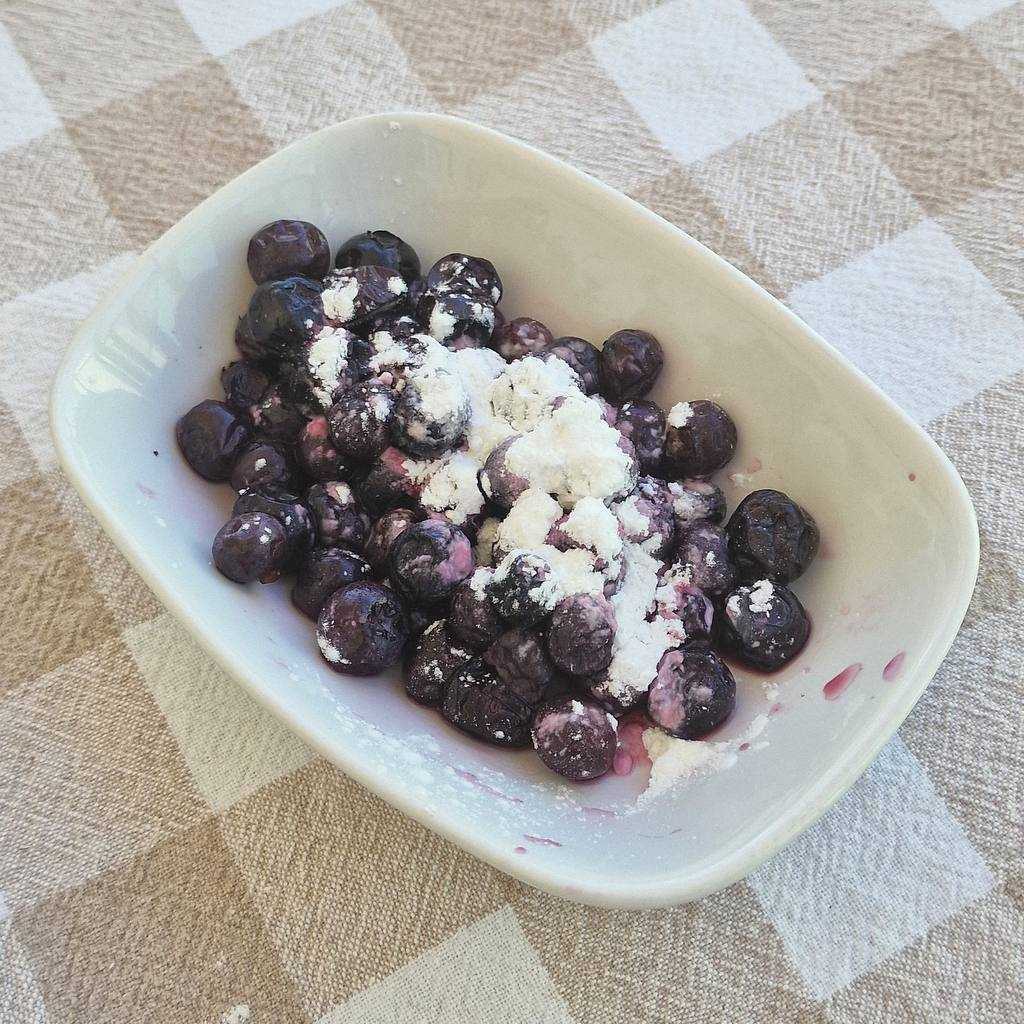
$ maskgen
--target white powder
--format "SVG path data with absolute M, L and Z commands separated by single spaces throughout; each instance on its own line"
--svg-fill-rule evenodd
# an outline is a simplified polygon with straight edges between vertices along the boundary
M 668 415 L 667 420 L 668 425 L 678 428 L 683 426 L 690 420 L 693 415 L 694 411 L 689 402 L 681 402 L 673 406 Z
M 333 392 L 338 387 L 342 375 L 348 367 L 348 353 L 352 336 L 345 328 L 336 329 L 326 325 L 320 331 L 307 352 L 306 359 L 315 395 L 325 409 L 331 405 Z
M 469 585 L 471 589 L 478 597 L 483 598 L 486 594 L 486 588 L 493 575 L 489 569 L 485 567 L 477 567 L 469 580 Z
M 346 664 L 347 660 L 342 658 L 340 651 L 321 633 L 318 630 L 317 637 L 317 642 L 320 649 L 326 659 L 333 664 Z
M 355 301 L 358 291 L 358 282 L 355 277 L 347 276 L 335 287 L 325 288 L 321 295 L 325 314 L 328 318 L 339 321 L 343 324 L 352 320 L 355 310 Z
M 664 542 L 660 534 L 652 534 L 651 522 L 649 517 L 640 511 L 638 503 L 639 495 L 633 494 L 623 500 L 614 504 L 612 509 L 628 540 L 645 547 L 645 550 L 652 551 Z
M 423 367 L 411 371 L 405 381 L 410 395 L 417 394 L 423 416 L 408 418 L 404 425 L 406 433 L 414 440 L 426 442 L 429 432 L 429 425 L 457 421 L 464 415 L 469 399 L 461 379 L 455 374 L 443 369 L 430 369 Z
M 557 398 L 573 395 L 582 397 L 578 375 L 561 359 L 542 360 L 532 355 L 511 363 L 490 387 L 489 397 L 494 414 L 510 426 L 510 432 L 526 433 L 552 414 L 552 405 Z
M 586 713 L 586 707 L 579 701 L 575 699 L 571 701 L 570 707 L 573 714 L 582 715 Z
M 519 549 L 536 550 L 546 545 L 546 539 L 551 528 L 562 514 L 562 508 L 546 491 L 531 488 L 522 493 L 498 528 L 497 537 L 500 546 L 506 550 Z
M 750 607 L 751 613 L 756 614 L 764 613 L 770 610 L 774 596 L 774 589 L 772 583 L 766 579 L 755 582 L 749 591 Z
M 609 562 L 618 558 L 622 551 L 623 543 L 619 531 L 616 517 L 603 502 L 596 498 L 586 497 L 578 501 L 560 528 L 569 537 L 583 546 L 592 550 L 599 557 Z
M 389 291 L 396 295 L 401 295 L 407 293 L 408 287 L 404 280 L 401 276 L 394 276 L 389 278 L 387 286 Z
M 396 339 L 388 332 L 377 332 L 372 336 L 376 352 L 369 362 L 370 369 L 377 374 L 390 370 L 400 375 L 405 371 L 418 370 L 425 374 L 453 370 L 451 352 L 427 334 L 416 334 L 407 339 Z M 404 383 L 401 379 L 398 386 L 399 391 Z
M 253 465 L 253 469 L 257 472 L 262 470 L 267 464 L 267 459 L 260 457 L 262 458 L 257 459 Z
M 447 339 L 453 336 L 455 327 L 458 322 L 457 317 L 443 309 L 440 302 L 436 302 L 431 312 L 428 328 L 430 335 L 439 340 Z
M 442 513 L 453 523 L 461 526 L 469 518 L 479 513 L 483 509 L 484 499 L 477 484 L 478 463 L 463 452 L 457 450 L 431 474 L 421 495 L 421 502 L 426 509 Z

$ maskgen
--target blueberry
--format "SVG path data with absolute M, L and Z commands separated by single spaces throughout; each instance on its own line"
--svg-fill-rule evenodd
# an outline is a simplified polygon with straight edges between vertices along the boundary
M 764 576 L 785 583 L 795 580 L 805 572 L 817 553 L 820 542 L 819 528 L 811 514 L 785 494 L 776 490 L 762 489 L 748 494 L 734 511 L 726 527 L 733 558 L 743 578 L 748 579 Z
M 335 266 L 340 269 L 371 265 L 384 267 L 398 272 L 408 285 L 420 275 L 420 260 L 414 249 L 407 243 L 389 231 L 378 229 L 355 235 L 343 242 L 335 259 Z
M 654 476 L 641 476 L 631 494 L 611 507 L 617 516 L 624 539 L 631 543 L 639 545 L 655 557 L 665 559 L 674 548 L 677 530 L 672 497 L 668 484 Z
M 315 524 L 308 510 L 296 495 L 281 491 L 251 491 L 238 496 L 233 506 L 233 515 L 251 512 L 262 512 L 278 520 L 284 529 L 288 542 L 288 555 L 286 567 L 291 568 L 315 543 Z
M 316 416 L 305 423 L 295 446 L 295 451 L 299 464 L 307 475 L 314 480 L 321 482 L 335 480 L 345 475 L 345 471 L 341 456 L 333 444 L 327 419 L 323 416 Z
M 304 614 L 316 620 L 329 597 L 342 586 L 369 578 L 371 571 L 369 563 L 355 552 L 342 548 L 318 547 L 305 554 L 299 564 L 295 583 L 291 592 L 292 603 Z
M 448 523 L 429 520 L 407 527 L 391 544 L 388 559 L 389 576 L 396 591 L 406 600 L 415 605 L 435 605 L 448 598 L 458 585 L 472 574 L 474 566 L 472 545 L 463 531 Z
M 418 703 L 433 707 L 440 705 L 454 672 L 473 657 L 472 652 L 457 642 L 452 636 L 445 620 L 438 619 L 431 622 L 422 632 L 415 645 L 405 673 L 405 686 L 407 694 Z
M 715 620 L 713 602 L 699 588 L 692 585 L 673 567 L 663 574 L 656 592 L 657 615 L 665 622 L 668 635 L 678 644 L 710 641 Z
M 425 277 L 425 290 L 437 293 L 456 292 L 463 292 L 483 298 L 493 305 L 497 305 L 500 301 L 503 293 L 502 283 L 493 264 L 484 258 L 457 253 L 453 253 L 439 259 L 430 269 Z
M 555 667 L 540 636 L 535 632 L 517 626 L 503 633 L 483 652 L 482 659 L 494 671 L 510 692 L 527 704 L 535 706 L 546 696 L 555 679 Z
M 453 674 L 441 706 L 443 716 L 459 729 L 473 736 L 498 745 L 513 747 L 527 746 L 529 739 L 532 708 L 515 695 L 490 667 L 480 658 L 473 658 L 460 666 Z
M 423 328 L 438 342 L 452 348 L 457 339 L 461 339 L 459 347 L 475 347 L 470 342 L 475 341 L 482 345 L 491 337 L 494 325 L 494 305 L 477 295 L 455 291 L 438 293 L 429 290 L 423 294 L 417 303 L 416 316 Z
M 564 672 L 578 676 L 592 675 L 606 668 L 612 660 L 616 623 L 614 611 L 609 601 L 604 596 L 589 594 L 576 594 L 564 598 L 555 605 L 548 631 L 548 649 L 555 664 Z
M 599 777 L 611 769 L 617 745 L 616 721 L 602 708 L 595 703 L 566 696 L 541 708 L 534 718 L 532 728 L 533 745 L 544 764 L 556 773 L 574 781 L 583 781 Z
M 555 604 L 558 596 L 557 587 L 550 564 L 542 556 L 529 552 L 509 554 L 496 569 L 487 588 L 488 595 L 499 615 L 510 624 L 528 626 L 536 625 L 549 615 Z
M 510 362 L 528 355 L 537 355 L 549 349 L 554 341 L 552 333 L 542 322 L 528 317 L 519 317 L 506 322 L 499 331 L 495 331 L 491 336 L 489 343 L 490 347 L 497 351 L 505 360 Z
M 290 456 L 286 449 L 279 445 L 264 441 L 259 441 L 249 446 L 240 454 L 233 467 L 230 480 L 231 485 L 236 492 L 241 493 L 251 490 L 261 490 L 266 488 L 289 489 L 294 482 L 294 467 Z
M 351 487 L 346 483 L 337 480 L 324 483 L 318 483 L 309 488 L 306 497 L 306 503 L 315 523 L 318 543 L 323 546 L 334 547 L 338 546 L 360 551 L 365 544 L 370 527 L 369 517 L 359 507 Z
M 369 360 L 374 353 L 371 344 L 345 328 L 328 326 L 322 329 L 315 338 L 304 344 L 295 358 L 295 380 L 319 410 L 329 408 L 331 404 L 369 376 Z
M 550 345 L 547 351 L 553 356 L 563 360 L 576 372 L 580 379 L 584 393 L 588 395 L 594 395 L 600 388 L 600 352 L 594 345 L 582 338 L 571 336 L 565 336 L 557 339 Z
M 648 332 L 630 329 L 617 331 L 606 340 L 600 352 L 600 367 L 601 393 L 612 402 L 618 404 L 643 397 L 651 390 L 661 371 L 664 361 L 663 350 L 657 339 Z
M 356 496 L 362 506 L 373 518 L 390 509 L 403 506 L 418 505 L 423 483 L 412 476 L 409 467 L 410 457 L 396 447 L 385 449 L 364 480 L 355 486 Z
M 406 283 L 397 271 L 377 265 L 362 265 L 358 267 L 333 270 L 324 280 L 322 298 L 324 314 L 327 319 L 343 326 L 355 328 L 389 312 L 406 309 L 408 302 Z
M 667 486 L 671 495 L 677 528 L 680 531 L 696 523 L 706 521 L 717 525 L 724 521 L 727 507 L 725 498 L 721 488 L 708 480 L 686 479 L 679 482 L 669 482 Z
M 798 655 L 809 638 L 811 626 L 808 615 L 796 595 L 785 585 L 762 579 L 750 585 L 740 586 L 725 599 L 719 621 L 718 639 L 723 650 L 734 655 L 746 664 L 763 671 L 775 671 Z
M 224 576 L 238 583 L 248 583 L 258 580 L 265 583 L 274 582 L 280 575 L 288 556 L 287 538 L 281 524 L 273 517 L 257 512 L 232 516 L 218 532 L 213 542 L 212 549 L 214 565 Z
M 296 404 L 285 395 L 279 384 L 270 387 L 264 395 L 259 404 L 252 408 L 252 421 L 259 436 L 265 439 L 287 445 L 294 445 L 298 440 L 307 421 L 306 417 Z
M 389 588 L 370 581 L 359 581 L 344 586 L 330 595 L 319 616 L 317 626 L 317 642 L 322 655 L 333 670 L 356 675 L 374 675 L 400 661 L 408 636 L 408 625 L 399 597 Z
M 322 231 L 310 223 L 294 220 L 278 220 L 265 225 L 252 236 L 248 246 L 247 260 L 250 273 L 257 284 L 299 275 L 316 279 L 324 277 L 330 269 L 330 252 L 328 242 Z
M 662 409 L 654 401 L 644 400 L 625 402 L 619 409 L 615 425 L 620 432 L 632 442 L 641 471 L 648 474 L 656 472 L 660 466 L 664 449 L 666 429 L 666 418 Z
M 421 328 L 417 320 L 403 307 L 397 307 L 371 318 L 362 328 L 367 338 L 375 341 L 375 335 L 388 335 L 391 340 L 405 340 L 420 332 Z M 415 309 L 419 296 L 413 301 L 410 292 L 409 309 Z
M 454 637 L 477 652 L 482 651 L 496 639 L 505 627 L 486 592 L 486 584 L 492 575 L 490 569 L 477 568 L 472 576 L 460 584 L 453 593 L 448 628 Z
M 248 413 L 252 406 L 257 405 L 272 382 L 264 368 L 255 363 L 245 359 L 233 361 L 221 370 L 220 382 L 225 394 L 225 403 L 237 411 Z
M 177 443 L 187 462 L 198 474 L 211 481 L 223 481 L 229 478 L 235 462 L 250 440 L 251 432 L 249 422 L 226 404 L 212 400 L 206 400 L 197 404 L 178 420 L 175 432 Z
M 513 435 L 498 445 L 490 452 L 478 474 L 478 486 L 485 498 L 501 509 L 509 510 L 521 494 L 529 488 L 529 480 L 511 471 L 508 467 L 507 459 L 510 447 L 519 439 L 519 435 Z
M 405 605 L 406 617 L 409 627 L 410 637 L 415 638 L 419 637 L 439 615 L 443 613 L 443 607 L 429 607 Z
M 713 598 L 721 596 L 731 590 L 735 583 L 736 573 L 730 553 L 728 540 L 724 531 L 719 527 L 707 522 L 692 525 L 680 533 L 677 548 L 677 560 L 674 570 L 680 578 L 703 591 Z
M 678 479 L 687 477 L 706 478 L 726 465 L 732 458 L 736 450 L 737 436 L 736 426 L 728 413 L 714 402 L 701 400 L 677 404 L 670 412 L 667 423 L 663 462 L 663 469 L 666 477 Z
M 404 508 L 396 508 L 384 513 L 372 524 L 363 552 L 377 576 L 385 576 L 387 572 L 387 562 L 392 544 L 405 529 L 419 521 L 420 517 L 411 510 Z
M 460 377 L 444 369 L 428 373 L 421 371 L 409 375 L 396 400 L 391 428 L 392 439 L 397 446 L 417 457 L 434 457 L 455 447 L 464 434 L 469 422 L 471 411 L 469 396 Z
M 716 654 L 709 650 L 693 648 L 668 651 L 660 660 L 656 677 L 648 692 L 648 712 L 653 721 L 671 735 L 688 740 L 700 739 L 722 723 L 731 713 L 735 705 L 736 683 L 729 669 Z
M 376 379 L 371 379 L 357 385 L 334 404 L 328 411 L 328 420 L 332 437 L 339 451 L 346 456 L 363 461 L 371 461 L 381 455 L 390 443 L 390 431 L 395 409 L 395 395 L 393 390 Z
M 236 330 L 236 340 L 243 355 L 254 360 L 286 358 L 297 353 L 303 344 L 312 339 L 325 324 L 325 317 L 320 283 L 305 277 L 295 276 L 278 281 L 267 281 L 257 287 L 250 301 L 244 324 Z

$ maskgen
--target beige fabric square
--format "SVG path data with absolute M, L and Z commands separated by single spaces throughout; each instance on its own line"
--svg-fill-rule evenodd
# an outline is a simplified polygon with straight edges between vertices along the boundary
M 403 816 L 322 761 L 317 761 L 236 805 L 223 817 L 223 832 L 275 946 L 311 1017 L 319 1017 L 355 992 L 384 977 L 458 929 L 505 904 L 513 882 Z
M 808 77 L 823 90 L 832 90 L 868 77 L 877 70 L 892 64 L 903 55 L 929 46 L 948 33 L 949 27 L 928 0 L 858 0 L 854 3 L 843 0 L 747 0 L 752 12 L 803 68 Z
M 107 1024 L 179 1024 L 183 1021 L 214 1021 L 240 1004 L 248 1007 L 252 1020 L 288 1024 L 306 1024 L 295 993 L 247 897 L 243 883 L 213 820 L 160 844 L 121 869 L 99 875 L 78 889 L 57 894 L 14 916 L 14 927 L 49 1010 L 59 1020 L 101 1020 Z
M 568 52 L 556 62 L 540 62 L 500 89 L 483 92 L 470 103 L 454 111 L 461 116 L 512 134 L 564 159 L 623 191 L 671 172 L 678 164 L 643 122 L 587 48 L 583 47 Z M 588 116 L 580 117 L 580 109 L 586 109 Z
M 32 141 L 0 153 L 0 205 L 4 218 L 4 242 L 0 249 L 0 302 L 102 263 L 129 246 L 128 238 L 108 206 L 99 184 L 63 130 L 54 130 Z
M 215 190 L 270 153 L 273 148 L 250 109 L 241 100 L 221 66 L 211 59 L 161 82 L 131 98 L 119 99 L 67 124 L 67 130 L 128 236 L 139 246 L 153 240 Z
M 0 1019 L 9 1024 L 47 1024 L 48 1019 L 42 996 L 33 976 L 23 948 L 14 933 L 9 918 L 4 920 L 2 908 L 0 908 Z
M 54 107 L 63 118 L 79 117 L 115 99 L 130 97 L 161 79 L 171 76 L 206 55 L 173 0 L 148 0 L 144 5 L 132 0 L 49 0 L 45 3 L 17 0 L 0 11 L 0 21 L 6 24 L 22 53 L 27 55 L 34 75 Z
M 801 281 L 819 276 L 900 233 L 922 217 L 922 211 L 865 141 L 851 130 L 834 108 L 826 102 L 812 105 L 687 169 L 692 177 L 712 199 L 734 231 L 786 292 Z
M 992 187 L 1024 164 L 1024 103 L 1008 81 L 984 56 L 961 36 L 950 34 L 927 48 L 903 56 L 898 62 L 880 70 L 862 82 L 834 93 L 832 101 L 857 131 L 871 142 L 899 181 L 934 216 L 962 203 L 981 188 Z
M 483 91 L 502 88 L 528 69 L 558 61 L 583 41 L 559 4 L 543 2 L 509 4 L 499 0 L 477 0 L 471 4 L 450 0 L 412 5 L 404 0 L 371 0 L 371 6 L 380 14 L 406 54 L 411 65 L 439 105 L 445 108 L 467 103 Z
M 137 668 L 121 642 L 114 638 L 58 669 L 3 696 L 0 709 L 0 817 L 17 826 L 8 829 L 0 846 L 0 890 L 13 908 L 23 907 L 59 889 L 75 886 L 116 864 L 121 864 L 173 834 L 191 828 L 207 811 L 189 780 L 187 769 L 159 712 L 142 685 Z
M 333 123 L 377 109 L 437 109 L 437 105 L 382 19 L 363 3 L 350 3 L 277 31 L 223 57 L 223 63 L 240 95 L 249 103 L 270 138 L 279 143 L 289 142 Z

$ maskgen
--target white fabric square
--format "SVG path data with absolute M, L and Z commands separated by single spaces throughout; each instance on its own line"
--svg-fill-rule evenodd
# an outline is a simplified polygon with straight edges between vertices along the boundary
M 919 422 L 926 423 L 970 399 L 992 383 L 1024 367 L 1024 322 L 976 266 L 962 255 L 948 236 L 932 221 L 924 221 L 886 243 L 818 279 L 797 286 L 786 302 L 829 342 L 837 347 Z
M 60 125 L 59 119 L 34 77 L 29 67 L 19 53 L 7 29 L 0 24 L 0 98 L 0 152 L 16 147 L 44 134 Z
M 34 978 L 28 960 L 9 923 L 0 915 L 0 1020 L 12 1024 L 45 1024 L 49 1021 L 42 995 Z
M 912 753 L 898 737 L 892 740 L 847 796 L 818 823 L 747 880 L 780 935 L 794 965 L 814 998 L 825 999 L 991 890 L 996 881 Z
M 1010 6 L 1016 0 L 931 0 L 932 5 L 948 23 L 958 30 L 962 30 L 977 21 Z
M 590 44 L 596 58 L 661 141 L 683 163 L 695 162 L 817 100 L 821 94 L 740 0 L 707 3 L 702 0 L 673 0 L 607 31 Z
M 568 1011 L 511 908 L 505 907 L 460 930 L 380 982 L 359 993 L 321 1017 L 317 1024 L 421 1024 L 428 1021 L 457 1021 L 462 1024 L 573 1024 Z
M 208 52 L 216 56 L 220 56 L 277 30 L 294 24 L 308 17 L 342 5 L 351 0 L 263 0 L 259 4 L 248 0 L 179 0 L 179 7 Z
M 138 665 L 147 686 L 162 710 L 177 741 L 197 787 L 215 810 L 223 810 L 270 782 L 306 764 L 313 756 L 312 751 L 266 710 L 260 707 L 209 658 L 167 613 L 127 630 L 124 638 Z

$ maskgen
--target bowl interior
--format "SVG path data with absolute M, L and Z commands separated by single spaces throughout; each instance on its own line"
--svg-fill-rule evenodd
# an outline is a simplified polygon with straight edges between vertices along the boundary
M 849 785 L 904 717 L 943 657 L 966 608 L 976 568 L 977 534 L 963 487 L 942 454 L 888 400 L 754 284 L 658 218 L 589 178 L 516 142 L 461 122 L 426 115 L 383 115 L 330 128 L 275 155 L 217 193 L 157 243 L 81 330 L 54 391 L 54 429 L 67 470 L 114 537 L 170 607 L 244 684 L 350 773 L 407 811 L 504 869 L 565 895 L 597 902 L 637 905 L 678 901 L 733 881 L 809 823 Z M 233 357 L 232 331 L 252 289 L 243 254 L 253 229 L 282 215 L 310 220 L 324 228 L 333 244 L 367 227 L 388 227 L 414 244 L 426 265 L 447 251 L 466 251 L 491 257 L 506 282 L 505 314 L 533 314 L 559 333 L 600 340 L 624 325 L 653 331 L 665 345 L 668 362 L 654 397 L 663 403 L 712 396 L 735 415 L 742 443 L 724 485 L 732 507 L 751 488 L 780 487 L 815 512 L 825 540 L 823 554 L 795 588 L 814 618 L 813 640 L 801 658 L 770 680 L 739 670 L 738 710 L 716 740 L 739 735 L 777 704 L 763 733 L 730 770 L 688 783 L 636 810 L 642 774 L 572 787 L 548 772 L 530 752 L 507 753 L 472 742 L 405 698 L 396 675 L 369 680 L 337 676 L 318 658 L 311 624 L 291 609 L 286 586 L 239 588 L 210 568 L 210 541 L 230 509 L 230 491 L 196 478 L 177 453 L 172 430 L 179 414 L 204 396 L 219 397 L 218 370 Z M 825 700 L 822 684 L 853 663 L 864 668 L 838 700 Z M 902 651 L 906 656 L 897 678 L 883 679 L 883 666 Z

